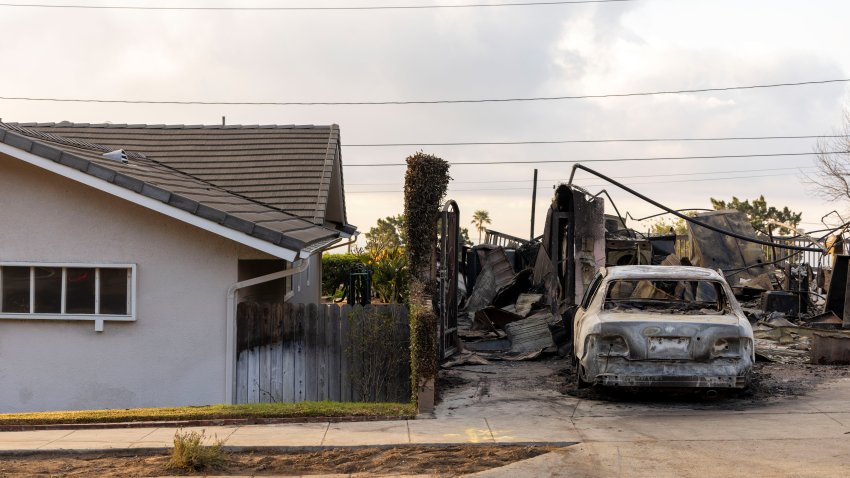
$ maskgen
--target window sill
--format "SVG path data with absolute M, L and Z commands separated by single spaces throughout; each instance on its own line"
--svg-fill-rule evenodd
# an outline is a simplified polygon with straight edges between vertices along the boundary
M 13 320 L 31 320 L 76 321 L 91 321 L 95 322 L 95 332 L 104 332 L 104 321 L 110 321 L 129 322 L 136 321 L 136 317 L 129 315 L 106 315 L 102 314 L 98 315 L 88 314 L 41 314 L 19 313 L 0 313 L 0 319 Z

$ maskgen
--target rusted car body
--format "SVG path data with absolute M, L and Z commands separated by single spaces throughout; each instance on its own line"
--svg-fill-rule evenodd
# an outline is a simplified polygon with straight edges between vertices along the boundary
M 620 266 L 602 269 L 588 288 L 573 320 L 574 354 L 579 385 L 598 384 L 607 386 L 654 387 L 743 388 L 747 386 L 754 361 L 754 346 L 752 329 L 726 281 L 718 272 L 706 268 L 677 266 Z

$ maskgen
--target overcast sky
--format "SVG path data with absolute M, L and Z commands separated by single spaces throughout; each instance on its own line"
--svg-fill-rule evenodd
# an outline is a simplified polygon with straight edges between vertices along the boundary
M 632 2 L 544 6 L 354 11 L 145 11 L 0 7 L 1 97 L 26 97 L 254 102 L 429 100 L 591 95 L 785 83 L 850 78 L 850 2 L 838 0 L 637 0 Z M 229 124 L 340 124 L 348 220 L 365 232 L 381 217 L 402 212 L 403 167 L 355 167 L 359 164 L 396 163 L 420 149 L 453 162 L 556 160 L 577 162 L 596 159 L 790 153 L 809 153 L 816 147 L 813 139 L 753 141 L 618 143 L 532 145 L 361 147 L 357 144 L 534 141 L 579 139 L 684 138 L 830 134 L 840 126 L 842 110 L 848 103 L 848 82 L 817 85 L 674 95 L 500 103 L 371 106 L 235 106 L 99 104 L 0 100 L 0 117 L 5 121 L 218 124 L 225 115 Z M 710 207 L 709 198 L 753 198 L 763 193 L 769 204 L 803 211 L 803 227 L 817 230 L 821 215 L 837 207 L 846 212 L 850 205 L 824 203 L 800 177 L 813 163 L 813 156 L 667 160 L 663 161 L 587 163 L 673 208 Z M 453 165 L 449 197 L 458 201 L 466 225 L 477 208 L 489 211 L 493 229 L 520 236 L 528 236 L 533 168 L 539 168 L 537 235 L 541 233 L 553 185 L 569 176 L 570 163 Z M 503 0 L 415 0 L 255 1 L 225 2 L 96 0 L 39 1 L 52 4 L 188 6 L 339 6 L 498 3 Z M 622 212 L 638 217 L 658 211 L 610 185 L 608 189 Z M 577 182 L 594 192 L 606 186 L 600 180 L 580 172 Z

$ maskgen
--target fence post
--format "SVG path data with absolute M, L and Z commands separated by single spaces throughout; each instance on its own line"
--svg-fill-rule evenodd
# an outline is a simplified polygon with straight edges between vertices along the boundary
M 317 305 L 316 323 L 317 327 L 315 345 L 316 343 L 317 379 L 317 400 L 322 401 L 328 400 L 328 353 L 329 347 L 326 340 L 327 330 L 329 326 L 329 318 L 327 312 L 327 307 L 322 305 Z
M 350 334 L 350 317 L 352 309 L 351 305 L 346 304 L 342 307 L 341 314 L 340 334 L 341 334 L 340 346 L 342 357 L 340 369 L 340 376 L 341 400 L 345 402 L 352 401 L 351 364 L 348 355 L 348 351 L 351 347 Z
M 318 397 L 318 359 L 317 354 L 318 348 L 317 343 L 318 321 L 317 304 L 307 304 L 305 318 L 305 341 L 306 345 L 305 362 L 305 385 L 306 391 L 305 396 L 305 400 L 310 401 L 315 401 Z
M 259 304 L 253 304 L 249 309 L 248 322 L 250 325 L 249 347 L 248 360 L 248 403 L 255 403 L 259 402 L 259 386 L 259 351 L 256 345 L 256 339 L 261 333 L 259 316 L 260 310 Z
M 250 328 L 246 327 L 248 318 L 249 311 L 248 309 L 253 305 L 249 303 L 240 303 L 237 307 L 237 343 L 236 392 L 236 403 L 247 403 L 247 368 L 249 349 L 248 342 L 249 332 Z
M 305 329 L 306 319 L 306 306 L 303 304 L 298 304 L 296 309 L 295 332 L 295 361 L 295 401 L 298 402 L 307 400 L 306 395 L 306 333 Z
M 270 360 L 270 390 L 271 398 L 277 402 L 283 402 L 283 362 L 282 358 L 283 352 L 283 304 L 274 302 L 271 306 L 271 327 L 270 332 L 271 340 L 270 351 L 271 355 Z
M 289 403 L 296 402 L 296 389 L 295 356 L 296 352 L 295 327 L 295 322 L 296 308 L 290 303 L 283 303 L 282 346 L 282 401 Z
M 260 332 L 257 338 L 261 345 L 257 348 L 258 352 L 258 402 L 268 402 L 274 399 L 271 392 L 271 360 L 272 322 L 272 306 L 268 303 L 262 303 L 259 309 L 259 319 Z
M 340 333 L 339 308 L 336 304 L 327 304 L 325 308 L 327 324 L 326 329 L 327 334 L 325 343 L 328 356 L 328 369 L 327 374 L 328 380 L 328 400 L 341 401 L 340 380 L 340 370 L 341 358 L 345 351 L 341 349 Z

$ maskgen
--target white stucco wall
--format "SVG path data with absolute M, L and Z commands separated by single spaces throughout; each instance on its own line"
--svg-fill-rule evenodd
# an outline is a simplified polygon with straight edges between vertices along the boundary
M 294 294 L 290 302 L 297 303 L 319 303 L 321 296 L 321 276 L 322 272 L 321 263 L 321 253 L 311 256 L 307 269 L 303 272 L 294 276 L 292 280 L 292 289 Z
M 237 260 L 249 253 L 236 243 L 0 154 L 0 261 L 20 261 L 78 263 L 137 263 L 137 322 L 106 322 L 104 333 L 94 332 L 94 322 L 15 320 L 0 320 L 0 412 L 139 407 L 221 403 L 225 400 L 225 328 L 227 288 L 237 280 Z

